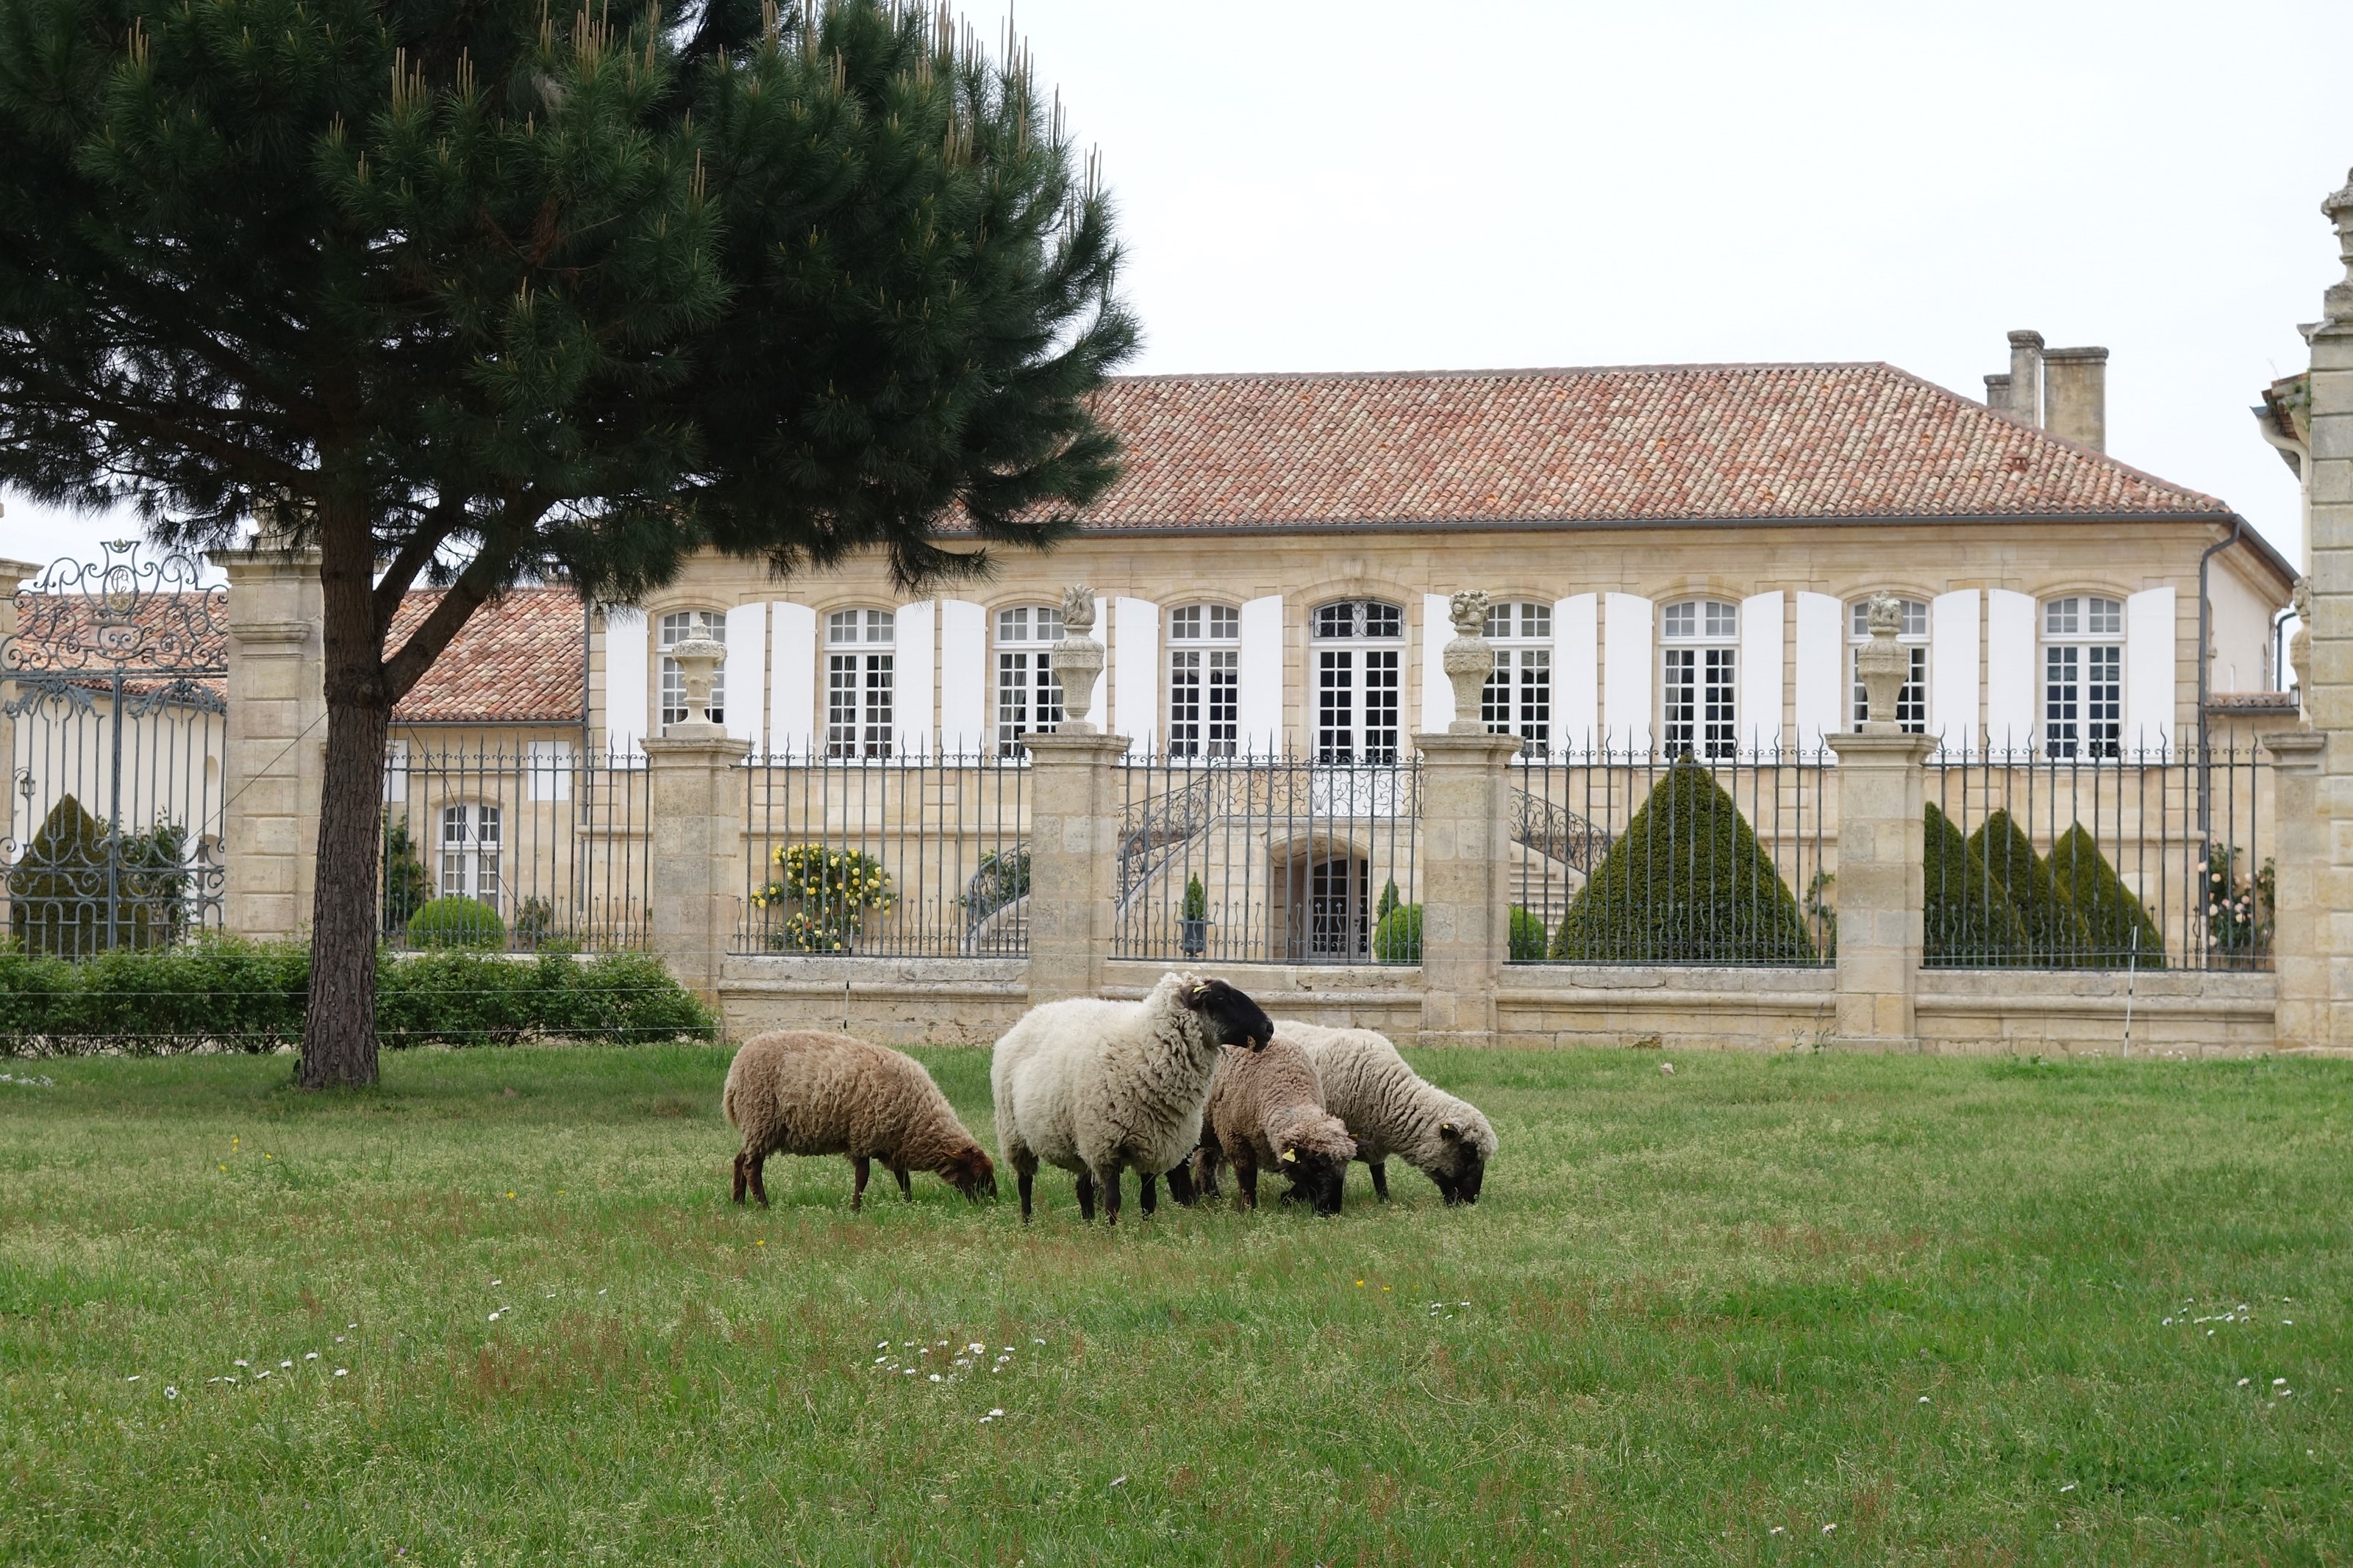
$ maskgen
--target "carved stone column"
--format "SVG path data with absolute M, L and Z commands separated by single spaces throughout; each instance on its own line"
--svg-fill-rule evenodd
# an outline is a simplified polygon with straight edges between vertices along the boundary
M 1861 733 L 1832 734 L 1828 741 L 1839 758 L 1836 993 L 1838 1037 L 1841 1043 L 1873 1049 L 1914 1048 L 1917 1040 L 1915 1001 L 1924 943 L 1925 858 L 1923 763 L 1935 742 L 1924 734 L 1905 733 L 1894 718 L 1909 658 L 1898 644 L 1902 609 L 1897 600 L 1882 595 L 1867 610 L 1872 642 L 1856 656 L 1870 715 Z
M 712 691 L 726 651 L 723 644 L 697 637 L 668 650 L 681 669 L 688 717 L 642 742 L 650 773 L 649 875 L 653 947 L 675 978 L 716 1007 L 721 964 L 737 927 L 744 882 L 744 784 L 739 768 L 751 744 L 709 719 Z

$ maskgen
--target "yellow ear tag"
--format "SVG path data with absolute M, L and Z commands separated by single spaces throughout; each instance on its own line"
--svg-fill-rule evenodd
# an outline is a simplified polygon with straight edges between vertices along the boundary
M 1287 1163 L 1295 1163 L 1297 1159 L 1297 1153 L 1295 1149 L 1285 1149 L 1281 1155 L 1281 1161 Z

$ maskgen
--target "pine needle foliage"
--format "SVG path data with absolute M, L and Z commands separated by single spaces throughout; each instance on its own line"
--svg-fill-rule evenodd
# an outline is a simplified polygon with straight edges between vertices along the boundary
M 2083 918 L 2089 936 L 2084 963 L 2091 966 L 2159 969 L 2166 967 L 2163 938 L 2139 900 L 2126 887 L 2102 852 L 2094 836 L 2078 822 L 2054 844 L 2050 861 L 2052 879 Z
M 1946 967 L 2003 967 L 2023 963 L 2031 952 L 2027 928 L 2002 881 L 1991 872 L 1981 855 L 1935 802 L 1926 806 L 1924 826 L 1924 961 Z
M 2055 884 L 2047 863 L 2035 852 L 2031 841 L 2005 809 L 1995 809 L 1969 837 L 1969 849 L 2005 889 L 2021 921 L 2031 954 L 2038 963 L 2067 967 L 2083 962 L 2092 945 L 2089 931 L 2070 900 Z
M 1552 947 L 1555 959 L 1603 963 L 1808 963 L 1819 958 L 1797 901 L 1735 803 L 1704 765 L 1687 758 L 1675 761 L 1570 906 Z

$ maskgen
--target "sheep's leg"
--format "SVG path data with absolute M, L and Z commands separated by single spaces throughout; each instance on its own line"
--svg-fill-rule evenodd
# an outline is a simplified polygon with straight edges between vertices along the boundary
M 1254 1163 L 1237 1157 L 1232 1163 L 1237 1180 L 1236 1207 L 1238 1212 L 1255 1209 L 1257 1205 L 1257 1169 Z
M 748 1177 L 750 1189 L 754 1196 L 764 1209 L 769 1207 L 769 1200 L 765 1189 L 763 1172 L 767 1152 L 761 1151 L 750 1154 L 748 1158 Z
M 903 1200 L 912 1201 L 911 1181 L 909 1173 L 904 1167 L 891 1167 L 891 1171 L 902 1193 Z
M 1389 1200 L 1385 1164 L 1383 1162 L 1371 1162 L 1368 1165 L 1374 1187 L 1378 1200 L 1385 1203 Z
M 1142 1213 L 1147 1216 L 1155 1213 L 1157 1192 L 1157 1176 L 1148 1173 L 1141 1175 L 1139 1205 Z
M 854 1155 L 849 1158 L 854 1173 L 854 1184 L 852 1205 L 853 1212 L 862 1208 L 862 1197 L 870 1178 L 871 1171 L 871 1162 L 869 1156 Z
M 1031 1222 L 1034 1178 L 1038 1167 L 1034 1159 L 1017 1158 L 1015 1163 L 1018 1188 L 1020 1205 L 1022 1221 L 1026 1225 Z
M 732 1202 L 739 1206 L 744 1204 L 748 1184 L 745 1152 L 740 1151 L 734 1158 L 732 1181 Z
M 1181 1206 L 1191 1207 L 1197 1197 L 1189 1164 L 1181 1163 L 1166 1173 L 1171 1199 Z
M 1121 1171 L 1115 1166 L 1098 1176 L 1098 1184 L 1103 1196 L 1106 1226 L 1116 1226 L 1121 1206 Z
M 1094 1218 L 1095 1202 L 1095 1185 L 1092 1173 L 1082 1172 L 1077 1175 L 1076 1185 L 1077 1197 L 1083 1221 L 1091 1224 Z

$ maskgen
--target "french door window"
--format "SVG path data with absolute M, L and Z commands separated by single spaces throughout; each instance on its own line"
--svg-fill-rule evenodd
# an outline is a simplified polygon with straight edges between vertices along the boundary
M 490 805 L 459 804 L 444 806 L 442 814 L 439 889 L 441 896 L 472 898 L 497 909 L 501 866 L 501 824 L 500 808 Z
M 1482 718 L 1490 733 L 1519 737 L 1524 755 L 1539 756 L 1546 752 L 1550 741 L 1552 609 L 1548 605 L 1531 601 L 1491 605 L 1484 635 L 1494 649 L 1494 668 L 1482 691 Z
M 828 709 L 827 750 L 828 757 L 883 758 L 891 754 L 894 702 L 894 658 L 895 616 L 886 609 L 833 611 L 828 617 Z
M 1926 732 L 1929 622 L 1929 606 L 1924 600 L 1901 599 L 1902 616 L 1899 641 L 1909 659 L 1907 672 L 1897 699 L 1895 719 L 1904 731 L 1914 733 Z M 1872 641 L 1868 623 L 1868 600 L 1858 600 L 1850 606 L 1850 644 L 1847 659 L 1851 689 L 1851 726 L 1858 732 L 1869 718 L 1867 694 L 1857 667 L 1856 655 Z
M 2054 758 L 2116 759 L 2121 752 L 2123 605 L 2118 599 L 2086 595 L 2052 599 L 2043 605 L 2044 660 L 2043 732 L 2046 753 Z
M 1400 606 L 1377 600 L 1348 600 L 1319 606 L 1312 623 L 1315 681 L 1315 761 L 1325 763 L 1393 763 L 1398 755 L 1404 616 Z
M 1665 747 L 1669 754 L 1729 759 L 1736 753 L 1736 675 L 1738 606 L 1725 601 L 1691 600 L 1667 605 L 1662 617 L 1662 713 Z
M 1063 721 L 1062 689 L 1051 666 L 1051 648 L 1064 636 L 1060 609 L 1049 606 L 1021 606 L 1000 610 L 997 620 L 997 741 L 999 755 L 1018 755 L 1021 737 L 1031 732 L 1052 732 Z
M 659 666 L 660 723 L 666 725 L 686 721 L 688 716 L 682 671 L 668 651 L 679 643 L 698 637 L 725 642 L 725 616 L 718 612 L 681 611 L 665 614 L 659 622 L 659 646 L 663 651 Z M 724 663 L 713 676 L 709 719 L 712 723 L 723 722 Z
M 1240 634 L 1238 609 L 1224 605 L 1187 605 L 1174 610 L 1170 617 L 1168 753 L 1176 757 L 1233 757 L 1238 748 Z

